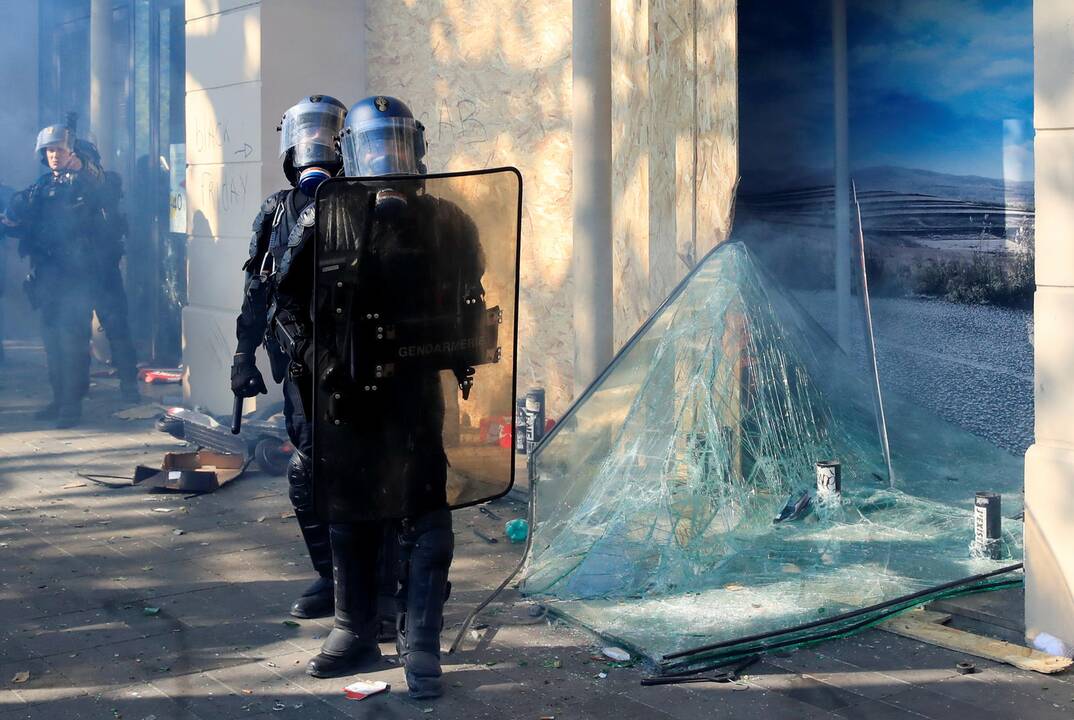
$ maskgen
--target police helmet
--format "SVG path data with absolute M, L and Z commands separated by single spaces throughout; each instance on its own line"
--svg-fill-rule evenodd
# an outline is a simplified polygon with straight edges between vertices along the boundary
M 45 153 L 46 148 L 57 146 L 63 147 L 69 151 L 74 151 L 74 134 L 66 125 L 58 124 L 45 126 L 38 134 L 35 148 L 35 152 L 43 164 L 47 164 Z
M 342 127 L 347 111 L 346 106 L 336 98 L 326 95 L 311 95 L 301 100 L 285 112 L 280 127 L 280 158 L 285 157 L 289 150 L 293 150 L 291 161 L 296 169 L 339 162 L 339 155 L 336 146 L 336 138 Z
M 423 125 L 417 121 L 405 103 L 393 97 L 377 95 L 366 98 L 353 105 L 349 111 L 341 137 L 341 144 L 345 173 L 349 176 L 375 176 L 399 174 L 420 174 L 426 172 L 422 162 L 426 149 Z

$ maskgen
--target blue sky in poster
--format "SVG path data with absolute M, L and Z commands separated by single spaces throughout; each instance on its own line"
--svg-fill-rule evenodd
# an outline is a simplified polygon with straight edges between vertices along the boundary
M 887 166 L 1014 180 L 1032 180 L 1032 0 L 848 0 L 848 33 L 850 66 L 851 158 L 854 169 Z M 741 160 L 745 185 L 778 186 L 821 180 L 818 175 L 832 171 L 833 139 L 830 3 L 817 0 L 741 0 L 739 7 Z
M 1032 180 L 1032 0 L 850 0 L 849 14 L 852 152 L 855 167 L 893 165 L 956 174 L 1023 180 Z

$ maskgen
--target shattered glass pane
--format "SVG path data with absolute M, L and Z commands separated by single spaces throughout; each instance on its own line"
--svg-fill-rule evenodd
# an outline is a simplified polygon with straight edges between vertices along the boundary
M 703 260 L 530 459 L 534 480 L 533 539 L 522 588 L 557 612 L 652 659 L 707 644 L 785 628 L 867 606 L 1010 564 L 1021 558 L 1021 522 L 1006 520 L 998 559 L 973 550 L 973 498 L 979 489 L 1003 493 L 1003 514 L 1009 518 L 1021 510 L 1021 460 L 890 392 L 883 395 L 893 471 L 890 477 L 879 430 L 875 378 L 852 349 L 848 355 L 737 239 L 781 232 L 780 226 L 743 220 L 733 237 Z M 816 462 L 839 460 L 842 489 L 835 495 L 817 493 Z

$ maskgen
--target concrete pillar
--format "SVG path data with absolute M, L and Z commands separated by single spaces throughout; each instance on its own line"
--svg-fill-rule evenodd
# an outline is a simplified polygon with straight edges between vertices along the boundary
M 243 275 L 241 267 L 247 257 L 252 223 L 265 196 L 287 186 L 278 156 L 277 126 L 285 109 L 306 95 L 320 93 L 333 95 L 349 106 L 365 93 L 364 2 L 353 0 L 321 0 L 299 3 L 288 0 L 187 0 L 186 5 L 186 133 L 188 229 L 188 304 L 183 310 L 183 360 L 187 370 L 183 390 L 187 402 L 220 414 L 231 412 L 229 370 L 235 347 L 235 320 L 242 301 Z M 273 394 L 255 400 L 260 403 L 279 399 L 279 390 L 269 382 Z M 263 352 L 258 361 L 267 380 L 270 376 Z M 246 411 L 253 411 L 256 402 L 246 401 Z
M 0 97 L 9 99 L 0 106 L 0 162 L 0 183 L 16 189 L 23 189 L 44 171 L 33 152 L 38 129 L 38 72 L 33 70 L 0 72 Z M 29 270 L 27 259 L 18 257 L 14 242 L 0 240 L 0 273 L 6 273 L 0 280 L 0 286 L 7 288 L 0 296 L 0 339 L 30 339 L 38 336 L 37 314 L 30 310 L 20 284 Z M 38 2 L 34 0 L 3 3 L 3 21 L 0 25 L 0 68 L 37 68 L 39 58 L 38 41 Z
M 849 349 L 850 263 L 850 213 L 849 200 L 850 190 L 847 23 L 847 0 L 832 0 L 832 13 L 834 146 L 835 150 L 834 160 L 835 266 L 834 270 L 837 313 L 837 341 L 844 350 Z
M 1027 451 L 1025 497 L 1026 631 L 1030 641 L 1041 631 L 1057 637 L 1074 650 L 1074 441 L 1074 78 L 1069 69 L 1074 66 L 1074 5 L 1068 0 L 1034 0 L 1035 92 L 1036 283 L 1034 340 L 1035 354 L 1035 444 Z
M 90 13 L 90 109 L 89 128 L 97 135 L 98 147 L 106 167 L 113 167 L 115 158 L 114 151 L 114 109 L 116 104 L 113 91 L 111 55 L 113 51 L 112 44 L 113 4 L 112 0 L 91 0 Z
M 574 0 L 572 39 L 573 84 L 572 95 L 573 246 L 575 359 L 574 374 L 575 397 L 587 387 L 611 360 L 613 352 L 613 281 L 612 218 L 611 31 L 610 0 Z

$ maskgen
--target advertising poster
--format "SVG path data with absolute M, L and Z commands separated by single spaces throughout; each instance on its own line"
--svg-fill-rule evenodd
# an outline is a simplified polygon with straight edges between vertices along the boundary
M 1032 441 L 1032 321 L 1034 212 L 1032 3 L 1028 0 L 847 0 L 845 42 L 849 173 L 858 197 L 882 384 L 1013 453 L 1022 454 Z M 789 0 L 743 0 L 739 15 L 741 152 L 740 212 L 779 215 L 787 230 L 778 238 L 758 239 L 759 251 L 834 336 L 836 87 L 839 27 L 833 28 L 831 3 L 802 3 Z M 851 205 L 851 258 L 858 257 L 856 208 Z M 853 302 L 861 305 L 860 270 L 853 269 Z

